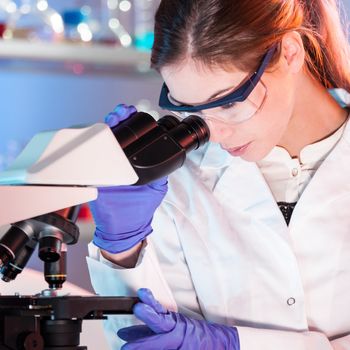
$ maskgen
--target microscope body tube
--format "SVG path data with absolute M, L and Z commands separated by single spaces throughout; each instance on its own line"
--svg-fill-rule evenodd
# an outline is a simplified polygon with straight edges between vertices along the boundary
M 194 149 L 198 148 L 209 140 L 210 134 L 209 129 L 205 122 L 197 116 L 191 116 L 181 121 L 173 116 L 166 116 L 157 121 L 147 113 L 136 112 L 132 116 L 111 129 L 121 146 L 139 178 L 138 182 L 134 185 L 140 185 L 148 183 L 169 174 L 182 166 L 186 158 L 186 154 Z

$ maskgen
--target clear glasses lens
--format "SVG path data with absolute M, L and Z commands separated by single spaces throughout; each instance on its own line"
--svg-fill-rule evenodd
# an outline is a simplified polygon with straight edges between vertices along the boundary
M 182 119 L 194 114 L 204 119 L 222 122 L 231 124 L 235 124 L 243 122 L 248 120 L 254 116 L 261 108 L 266 98 L 267 92 L 266 86 L 260 81 L 259 81 L 246 100 L 242 102 L 235 102 L 222 106 L 204 110 L 199 112 L 172 112 L 177 116 Z

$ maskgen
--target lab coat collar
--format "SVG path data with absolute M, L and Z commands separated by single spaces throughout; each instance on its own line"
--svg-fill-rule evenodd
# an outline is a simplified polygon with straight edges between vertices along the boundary
M 282 214 L 279 209 L 267 184 L 256 163 L 246 161 L 238 157 L 232 157 L 229 153 L 222 149 L 219 145 L 212 143 L 208 147 L 204 155 L 200 166 L 204 176 L 211 169 L 217 170 L 218 179 L 213 181 L 211 190 L 216 198 L 224 203 L 228 207 L 235 212 L 247 212 L 253 221 L 265 222 L 267 226 L 278 232 L 285 232 L 287 227 Z
M 303 218 L 307 218 L 313 211 L 322 209 L 322 207 L 328 203 L 330 198 L 334 201 L 334 193 L 336 193 L 338 197 L 346 195 L 350 195 L 350 164 L 349 160 L 350 154 L 350 123 L 347 121 L 343 136 L 333 150 L 324 161 L 321 165 L 308 185 L 305 189 L 295 208 L 290 222 L 289 227 L 293 228 L 296 223 L 301 224 Z M 331 192 L 333 195 L 329 196 Z
M 271 229 L 275 232 L 285 233 L 287 229 L 287 225 L 270 189 L 267 184 L 261 172 L 256 163 L 248 162 L 235 157 L 218 181 L 213 191 L 214 195 L 219 199 L 227 203 L 235 211 L 249 216 L 251 221 L 257 223 L 258 225 L 262 224 L 267 228 Z

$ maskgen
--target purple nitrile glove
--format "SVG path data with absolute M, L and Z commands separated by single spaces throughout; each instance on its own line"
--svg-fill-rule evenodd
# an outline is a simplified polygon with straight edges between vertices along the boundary
M 113 111 L 108 114 L 105 118 L 105 123 L 112 128 L 128 118 L 133 114 L 137 112 L 137 109 L 133 106 L 128 106 L 124 104 L 118 104 Z
M 148 289 L 138 289 L 138 296 L 141 301 L 135 305 L 133 311 L 136 317 L 145 323 L 146 325 L 133 326 L 121 329 L 117 333 L 120 338 L 127 342 L 120 350 L 216 350 L 240 350 L 239 336 L 236 328 L 217 324 L 202 320 L 195 320 L 181 314 L 173 312 L 168 312 L 158 301 L 154 299 L 152 292 Z
M 98 188 L 98 198 L 89 204 L 96 226 L 95 234 L 93 240 L 94 244 L 102 249 L 111 253 L 119 253 L 128 250 L 143 240 L 152 232 L 151 222 L 155 211 L 163 199 L 167 191 L 167 178 L 165 177 L 148 184 L 139 186 L 124 186 L 104 187 Z M 135 106 L 128 106 L 121 104 L 116 107 L 113 112 L 106 116 L 105 121 L 110 127 L 114 127 L 120 122 L 126 119 L 136 112 Z

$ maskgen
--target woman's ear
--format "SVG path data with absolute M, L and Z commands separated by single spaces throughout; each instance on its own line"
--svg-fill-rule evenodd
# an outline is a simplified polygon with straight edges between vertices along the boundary
M 280 59 L 283 67 L 293 74 L 299 73 L 303 68 L 305 60 L 305 51 L 302 39 L 299 33 L 295 31 L 291 31 L 293 32 L 286 33 L 282 39 L 281 46 L 281 54 Z

